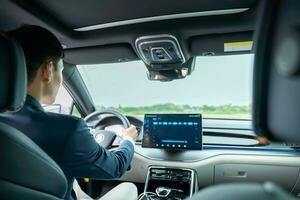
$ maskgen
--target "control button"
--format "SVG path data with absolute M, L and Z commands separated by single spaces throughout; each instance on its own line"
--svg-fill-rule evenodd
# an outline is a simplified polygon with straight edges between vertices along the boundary
M 182 172 L 182 175 L 185 176 L 189 176 L 190 173 L 188 172 Z
M 154 47 L 152 48 L 151 49 L 151 53 L 153 61 L 157 62 L 161 62 L 170 61 L 172 60 L 172 58 L 166 50 L 162 47 Z

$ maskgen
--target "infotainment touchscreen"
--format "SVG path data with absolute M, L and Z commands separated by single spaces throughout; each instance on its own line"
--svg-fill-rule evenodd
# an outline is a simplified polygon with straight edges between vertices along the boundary
M 160 148 L 169 149 L 202 149 L 202 119 L 201 114 L 146 114 L 144 118 L 143 137 L 142 143 L 142 147 Z

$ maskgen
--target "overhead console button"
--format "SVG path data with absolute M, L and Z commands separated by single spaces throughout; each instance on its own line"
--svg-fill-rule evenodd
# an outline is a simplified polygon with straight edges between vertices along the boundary
M 151 53 L 153 61 L 158 62 L 172 61 L 172 58 L 166 50 L 162 47 L 154 47 L 152 48 L 151 49 Z

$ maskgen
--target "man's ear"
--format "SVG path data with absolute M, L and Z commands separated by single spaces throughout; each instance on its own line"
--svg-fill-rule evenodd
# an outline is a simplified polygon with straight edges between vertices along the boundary
M 41 67 L 41 75 L 43 82 L 47 83 L 51 82 L 53 73 L 53 61 L 49 60 L 45 62 L 44 62 Z

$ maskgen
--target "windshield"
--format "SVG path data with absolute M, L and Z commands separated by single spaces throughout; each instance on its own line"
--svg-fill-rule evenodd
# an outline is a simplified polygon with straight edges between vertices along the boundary
M 212 56 L 200 56 L 196 58 L 196 63 L 194 72 L 186 78 L 167 82 L 152 81 L 148 80 L 146 74 L 147 70 L 142 61 L 134 61 L 122 63 L 87 65 L 79 65 L 78 69 L 94 101 L 97 110 L 111 108 L 116 109 L 127 115 L 140 116 L 149 113 L 201 113 L 204 118 L 243 119 L 251 119 L 252 64 L 253 54 L 244 54 L 242 55 Z

